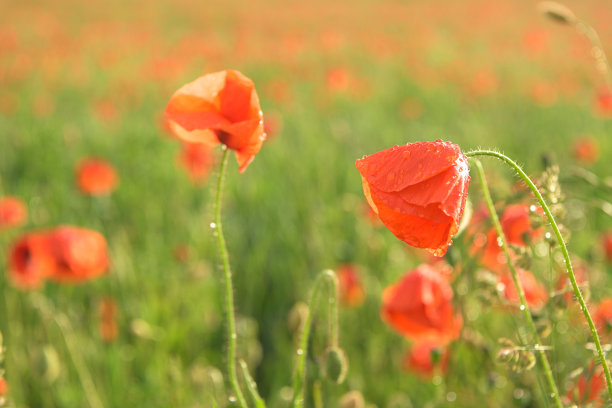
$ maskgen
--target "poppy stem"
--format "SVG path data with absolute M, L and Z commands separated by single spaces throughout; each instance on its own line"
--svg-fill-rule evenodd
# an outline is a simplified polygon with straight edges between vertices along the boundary
M 304 393 L 306 378 L 306 369 L 305 364 L 308 351 L 308 343 L 312 322 L 313 312 L 320 290 L 321 285 L 326 281 L 328 282 L 330 291 L 328 299 L 329 313 L 329 327 L 330 333 L 328 333 L 330 341 L 330 346 L 337 346 L 338 340 L 338 317 L 337 296 L 338 280 L 336 274 L 331 270 L 325 270 L 317 276 L 314 284 L 311 295 L 307 315 L 303 324 L 301 336 L 297 351 L 298 360 L 294 377 L 293 392 L 293 408 L 302 408 L 304 405 Z
M 229 154 L 229 149 L 224 148 L 220 166 L 216 192 L 215 209 L 213 229 L 216 233 L 216 235 L 224 273 L 225 287 L 226 318 L 228 345 L 227 353 L 228 373 L 231 385 L 237 401 L 242 408 L 248 408 L 246 400 L 240 388 L 236 371 L 236 346 L 237 340 L 235 316 L 233 293 L 232 276 L 229 261 L 229 257 L 222 229 L 221 210 L 221 199 L 224 176 L 226 171 Z
M 541 341 L 525 296 L 524 290 L 520 282 L 519 277 L 512 260 L 507 245 L 507 241 L 493 203 L 488 187 L 484 171 L 479 160 L 473 158 L 473 162 L 478 172 L 484 197 L 493 223 L 500 240 L 501 246 L 505 255 L 509 269 L 521 303 L 520 309 L 523 313 L 533 336 L 535 343 L 535 348 L 541 361 L 551 394 L 558 408 L 563 407 L 559 394 L 558 389 L 553 376 L 550 364 L 544 351 L 545 349 L 541 347 Z
M 560 247 L 563 255 L 566 268 L 576 298 L 587 322 L 598 354 L 599 359 L 604 371 L 609 397 L 612 401 L 612 379 L 604 351 L 594 323 L 578 284 L 575 276 L 566 244 L 562 236 L 558 226 L 549 208 L 538 189 L 532 181 L 518 164 L 503 154 L 495 151 L 487 150 L 477 150 L 465 154 L 469 157 L 484 156 L 494 157 L 501 160 L 513 168 L 516 172 L 532 191 L 546 215 L 550 223 Z

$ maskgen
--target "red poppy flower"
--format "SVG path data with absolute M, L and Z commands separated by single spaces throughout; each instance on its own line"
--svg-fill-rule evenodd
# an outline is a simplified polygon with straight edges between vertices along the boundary
M 383 295 L 382 318 L 396 330 L 405 336 L 417 342 L 427 340 L 435 341 L 439 344 L 445 344 L 449 341 L 458 337 L 462 324 L 462 320 L 460 316 L 454 314 L 452 303 L 453 292 L 447 280 L 436 269 L 429 265 L 423 264 L 416 269 L 407 273 L 399 282 L 385 289 Z
M 0 230 L 2 230 L 20 226 L 24 224 L 27 218 L 27 212 L 25 204 L 17 197 L 7 196 L 0 198 Z
M 451 238 L 458 230 L 458 225 L 465 206 L 470 177 L 466 158 L 457 145 L 439 140 L 435 142 L 419 142 L 391 148 L 357 160 L 356 165 L 362 177 L 364 193 L 370 205 L 388 229 L 399 238 L 410 245 L 428 250 L 437 256 L 443 256 L 451 242 Z
M 523 288 L 526 300 L 529 307 L 534 308 L 540 308 L 548 301 L 548 293 L 545 287 L 537 281 L 535 277 L 528 271 L 521 269 L 517 269 L 517 271 L 520 283 Z M 519 297 L 513 280 L 509 273 L 505 273 L 500 276 L 499 281 L 503 286 L 504 296 L 512 303 L 519 305 L 520 303 Z
M 339 286 L 340 302 L 347 307 L 356 307 L 361 305 L 365 299 L 365 292 L 356 267 L 350 264 L 341 265 L 337 270 L 337 274 L 339 282 Z
M 448 348 L 433 341 L 423 341 L 412 346 L 408 353 L 406 355 L 403 362 L 403 367 L 407 370 L 419 375 L 424 378 L 429 378 L 433 375 L 436 368 L 442 373 L 446 372 L 448 364 L 449 356 Z
M 214 158 L 210 144 L 198 143 L 184 142 L 178 159 L 180 164 L 188 173 L 194 183 L 201 183 L 206 180 L 213 169 L 214 165 Z
M 612 298 L 604 298 L 597 306 L 593 313 L 593 319 L 596 326 L 599 332 L 609 338 L 612 337 Z
M 39 287 L 47 277 L 51 275 L 55 269 L 55 261 L 49 241 L 46 233 L 32 233 L 24 235 L 15 242 L 10 252 L 8 269 L 11 280 L 16 286 L 26 289 Z
M 108 260 L 106 242 L 103 236 L 98 232 L 86 229 L 69 226 L 62 226 L 52 230 L 49 234 L 49 239 L 50 243 L 56 263 L 56 268 L 48 278 L 61 282 L 68 282 L 77 283 L 95 278 L 104 273 L 108 265 Z
M 597 114 L 603 117 L 610 117 L 612 114 L 612 92 L 607 89 L 603 89 L 599 91 L 597 96 L 596 103 Z
M 4 396 L 8 394 L 9 388 L 7 381 L 2 377 L 0 377 L 0 396 Z
M 599 155 L 599 145 L 596 139 L 589 137 L 583 136 L 576 140 L 575 140 L 572 146 L 572 153 L 574 158 L 579 162 L 585 165 L 591 165 L 597 162 Z
M 582 406 L 597 407 L 604 406 L 605 400 L 599 396 L 606 387 L 603 368 L 600 364 L 595 364 L 591 362 L 587 370 L 581 374 L 575 386 L 569 390 L 566 396 L 572 403 Z
M 612 232 L 609 232 L 605 234 L 603 238 L 603 242 L 604 250 L 606 258 L 609 262 L 612 262 Z
M 165 110 L 165 115 L 172 134 L 185 141 L 206 143 L 212 146 L 222 143 L 234 151 L 239 165 L 239 171 L 243 172 L 259 151 L 265 138 L 263 127 L 263 116 L 253 82 L 241 73 L 233 70 L 226 70 L 205 75 L 183 86 L 173 94 Z
M 112 165 L 104 160 L 90 158 L 81 161 L 77 166 L 76 171 L 77 184 L 80 190 L 85 194 L 96 196 L 101 196 L 110 194 L 116 188 L 119 179 L 116 171 Z

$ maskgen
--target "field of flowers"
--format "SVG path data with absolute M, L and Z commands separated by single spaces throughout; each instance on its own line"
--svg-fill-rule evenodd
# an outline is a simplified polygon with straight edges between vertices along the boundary
M 612 169 L 612 74 L 605 55 L 612 55 L 612 9 L 606 0 L 570 0 L 562 5 L 521 0 L 292 1 L 270 0 L 206 2 L 193 0 L 127 1 L 25 0 L 0 4 L 0 407 L 201 407 L 428 408 L 441 407 L 604 407 L 612 402 L 612 382 L 605 358 L 612 342 Z

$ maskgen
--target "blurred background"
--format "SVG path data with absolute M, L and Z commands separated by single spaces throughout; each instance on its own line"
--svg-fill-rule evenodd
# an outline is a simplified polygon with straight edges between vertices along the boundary
M 444 139 L 460 145 L 465 152 L 478 147 L 499 149 L 523 164 L 528 173 L 538 175 L 550 164 L 560 164 L 560 178 L 570 200 L 570 248 L 591 263 L 594 299 L 611 295 L 600 240 L 612 226 L 610 203 L 612 99 L 606 80 L 597 69 L 589 40 L 572 27 L 544 18 L 533 1 L 434 0 L 268 1 L 229 0 L 221 2 L 183 0 L 142 3 L 125 1 L 24 0 L 0 2 L 0 195 L 18 196 L 27 204 L 28 222 L 18 229 L 0 231 L 5 259 L 11 244 L 22 232 L 66 224 L 97 230 L 107 239 L 111 263 L 108 275 L 82 285 L 46 284 L 37 290 L 20 290 L 3 277 L 4 313 L 0 317 L 6 352 L 4 364 L 10 407 L 74 407 L 92 405 L 83 386 L 83 368 L 103 407 L 211 407 L 211 394 L 224 401 L 225 346 L 220 272 L 211 224 L 216 157 L 189 153 L 165 128 L 162 112 L 175 89 L 203 74 L 229 68 L 239 70 L 255 81 L 269 138 L 244 175 L 231 160 L 222 210 L 235 283 L 240 349 L 271 408 L 288 406 L 295 346 L 296 304 L 306 300 L 317 272 L 347 264 L 355 266 L 365 294 L 357 305 L 345 304 L 340 313 L 340 341 L 350 360 L 350 372 L 343 386 L 322 381 L 318 361 L 325 346 L 325 317 L 316 320 L 309 369 L 331 408 L 348 390 L 360 390 L 368 403 L 378 407 L 466 406 L 547 406 L 533 372 L 518 374 L 466 346 L 457 346 L 447 379 L 421 379 L 402 364 L 409 343 L 382 322 L 379 315 L 382 290 L 427 257 L 408 248 L 369 218 L 354 159 L 406 142 Z M 102 197 L 85 196 L 75 185 L 75 168 L 87 156 L 111 162 L 121 180 L 112 194 Z M 612 52 L 612 8 L 606 0 L 575 0 L 564 3 L 599 32 L 604 51 Z M 470 330 L 485 333 L 494 346 L 498 337 L 511 337 L 516 314 L 496 319 L 484 308 Z M 512 174 L 494 161 L 484 163 L 497 199 L 508 202 L 517 197 Z M 565 391 L 567 374 L 585 361 L 591 353 L 581 347 L 556 372 Z M 566 335 L 556 340 L 562 352 L 584 337 Z M 104 334 L 104 319 L 115 321 L 111 335 Z M 458 243 L 455 258 L 460 258 L 469 244 Z M 473 183 L 471 200 L 480 201 L 477 183 Z M 474 310 L 479 310 L 480 294 L 473 294 Z M 76 349 L 82 361 L 75 361 L 69 349 Z

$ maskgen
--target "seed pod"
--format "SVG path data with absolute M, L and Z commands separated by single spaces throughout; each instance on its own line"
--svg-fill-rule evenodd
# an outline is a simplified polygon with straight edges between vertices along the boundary
M 345 379 L 348 369 L 348 360 L 344 351 L 344 350 L 338 347 L 331 347 L 326 350 L 324 358 L 324 372 L 326 377 L 330 380 L 340 385 Z

